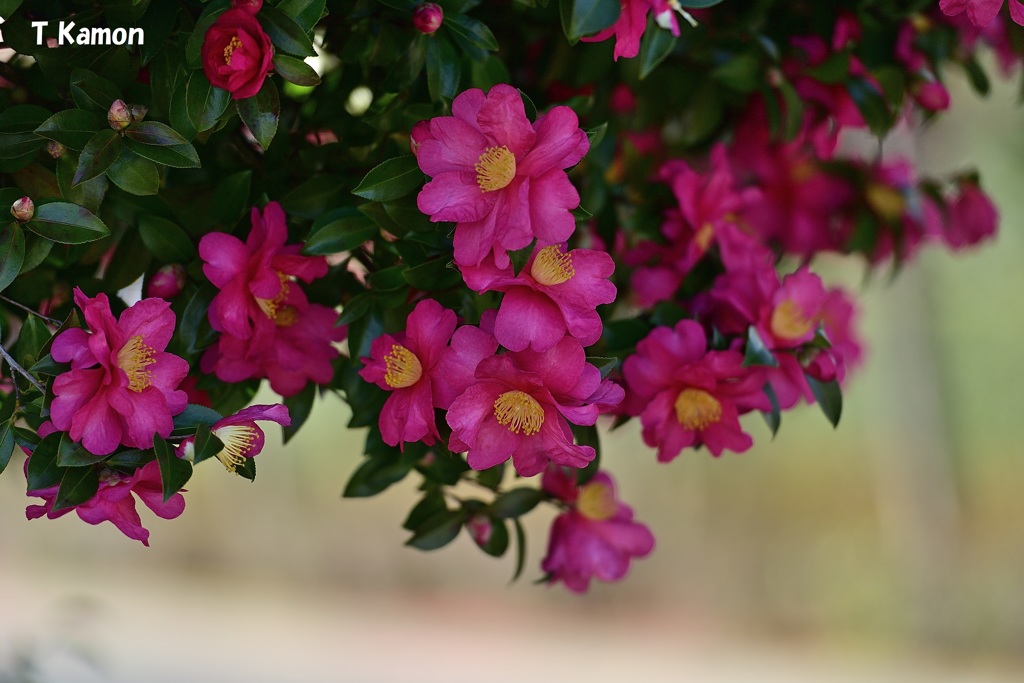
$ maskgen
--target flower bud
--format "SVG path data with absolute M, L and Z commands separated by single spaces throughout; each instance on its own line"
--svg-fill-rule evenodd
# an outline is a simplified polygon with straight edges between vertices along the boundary
M 132 113 L 127 104 L 122 100 L 118 99 L 113 102 L 108 111 L 107 119 L 111 128 L 118 131 L 127 128 L 132 122 Z
M 181 293 L 187 281 L 187 274 L 183 265 L 177 263 L 164 266 L 151 276 L 147 284 L 146 293 L 147 297 L 155 297 L 165 299 L 172 299 Z
M 425 35 L 431 35 L 437 31 L 441 26 L 443 21 L 443 11 L 440 6 L 432 2 L 426 2 L 417 6 L 413 13 L 413 24 L 418 31 Z
M 430 130 L 429 121 L 423 120 L 414 125 L 410 133 L 410 147 L 411 151 L 414 155 L 418 155 L 418 149 L 423 142 L 432 137 Z
M 148 107 L 142 105 L 134 104 L 130 106 L 130 111 L 133 122 L 139 122 L 143 120 L 148 112 Z
M 27 196 L 23 196 L 12 204 L 10 211 L 12 216 L 20 223 L 25 223 L 31 220 L 34 215 L 34 202 Z
M 487 546 L 491 538 L 493 531 L 493 526 L 489 517 L 482 515 L 474 515 L 466 524 L 467 529 L 475 542 L 481 547 Z
M 67 148 L 62 144 L 56 141 L 50 140 L 47 146 L 47 151 L 53 159 L 60 159 L 65 153 Z

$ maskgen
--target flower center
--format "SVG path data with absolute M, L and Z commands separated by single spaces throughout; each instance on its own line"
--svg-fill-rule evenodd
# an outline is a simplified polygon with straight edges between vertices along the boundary
M 483 193 L 502 189 L 509 185 L 516 175 L 516 166 L 515 155 L 504 145 L 500 147 L 489 147 L 480 155 L 474 167 L 477 173 L 477 183 Z
M 516 390 L 503 393 L 494 401 L 494 413 L 499 424 L 507 427 L 511 432 L 516 434 L 523 433 L 528 436 L 539 432 L 544 422 L 544 411 L 540 404 L 531 396 L 524 392 Z
M 777 337 L 788 340 L 799 339 L 813 330 L 814 322 L 803 315 L 802 309 L 791 299 L 786 299 L 776 306 L 772 314 L 770 325 L 772 333 Z
M 549 286 L 561 284 L 572 278 L 575 274 L 570 253 L 563 253 L 559 245 L 551 245 L 540 250 L 531 267 L 530 274 L 540 285 Z
M 294 324 L 297 318 L 297 314 L 294 308 L 290 306 L 281 306 L 288 297 L 290 290 L 290 280 L 288 276 L 278 270 L 277 274 L 281 283 L 281 289 L 273 299 L 266 299 L 256 298 L 257 304 L 267 317 L 278 325 L 286 327 Z
M 223 54 L 226 65 L 231 66 L 231 59 L 233 54 L 236 49 L 243 45 L 240 39 L 237 35 L 232 37 L 223 50 Z
M 256 440 L 255 430 L 252 426 L 244 425 L 230 425 L 213 430 L 214 435 L 223 442 L 224 448 L 215 455 L 229 472 L 234 472 L 245 463 L 245 456 L 251 449 Z
M 577 511 L 589 520 L 600 521 L 609 519 L 614 516 L 618 508 L 611 487 L 605 484 L 594 482 L 586 485 L 581 488 L 576 505 Z
M 694 234 L 694 242 L 698 248 L 702 253 L 708 250 L 715 235 L 715 230 L 713 225 L 709 222 L 703 224 L 699 230 Z
M 879 183 L 870 183 L 866 189 L 865 196 L 868 205 L 882 218 L 890 222 L 896 222 L 903 214 L 906 207 L 906 202 L 901 192 L 890 186 Z
M 154 349 L 144 344 L 142 335 L 135 335 L 121 349 L 117 355 L 117 364 L 127 375 L 130 389 L 140 393 L 152 384 L 152 372 L 145 368 L 155 363 Z
M 680 392 L 674 404 L 678 423 L 686 429 L 692 431 L 700 431 L 715 423 L 719 422 L 722 416 L 722 410 L 721 403 L 709 393 L 703 390 L 691 388 L 687 388 Z
M 403 346 L 395 344 L 389 354 L 384 358 L 386 365 L 385 381 L 391 388 L 405 388 L 414 385 L 421 379 L 423 372 L 422 366 L 416 355 Z

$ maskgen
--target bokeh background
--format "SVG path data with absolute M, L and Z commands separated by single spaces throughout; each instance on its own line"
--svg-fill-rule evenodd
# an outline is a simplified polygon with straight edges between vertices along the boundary
M 837 261 L 824 269 L 831 282 L 844 282 L 860 294 L 868 361 L 849 384 L 842 424 L 835 432 L 814 406 L 791 411 L 774 441 L 757 415 L 747 417 L 757 445 L 745 455 L 689 453 L 669 465 L 658 465 L 633 424 L 605 437 L 605 458 L 640 519 L 653 527 L 659 546 L 621 585 L 596 584 L 584 598 L 530 582 L 538 576 L 551 514 L 533 514 L 525 579 L 510 586 L 514 562 L 485 557 L 465 535 L 435 554 L 406 549 L 401 522 L 416 498 L 412 478 L 373 500 L 340 500 L 342 485 L 361 460 L 362 431 L 343 431 L 347 416 L 340 401 L 325 400 L 286 450 L 273 433 L 253 485 L 207 464 L 190 483 L 185 515 L 170 523 L 142 513 L 152 532 L 150 550 L 121 536 L 111 525 L 90 528 L 71 515 L 56 521 L 24 520 L 24 483 L 17 458 L 0 481 L 0 682 L 14 682 L 341 681 L 345 683 L 559 681 L 738 681 L 1007 682 L 1024 680 L 1024 348 L 1024 121 L 1017 82 L 1002 82 L 982 101 L 953 73 L 954 110 L 935 124 L 886 144 L 886 150 L 915 155 L 924 173 L 941 173 L 974 164 L 1003 213 L 999 240 L 958 256 L 930 249 L 894 278 L 884 271 L 868 277 L 862 264 Z

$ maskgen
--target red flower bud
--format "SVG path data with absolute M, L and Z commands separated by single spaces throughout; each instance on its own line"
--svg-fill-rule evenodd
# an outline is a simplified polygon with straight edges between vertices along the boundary
M 155 297 L 165 299 L 172 299 L 182 292 L 187 280 L 187 274 L 185 268 L 180 264 L 171 264 L 163 267 L 151 276 L 147 284 L 146 293 L 148 297 Z
M 34 203 L 28 196 L 24 196 L 13 203 L 10 210 L 12 216 L 20 223 L 25 223 L 31 220 L 34 215 Z
M 432 2 L 426 2 L 417 6 L 413 13 L 413 23 L 416 29 L 423 34 L 427 35 L 431 35 L 437 31 L 441 26 L 443 22 L 443 11 L 440 6 Z
M 482 547 L 487 546 L 491 538 L 493 531 L 493 526 L 491 521 L 488 517 L 481 515 L 474 515 L 466 524 L 467 529 L 475 542 Z
M 126 103 L 122 100 L 118 99 L 113 102 L 108 111 L 107 119 L 110 127 L 116 130 L 122 130 L 128 127 L 132 122 L 132 112 Z
M 66 147 L 57 141 L 51 140 L 47 146 L 47 151 L 53 159 L 60 159 L 66 152 Z

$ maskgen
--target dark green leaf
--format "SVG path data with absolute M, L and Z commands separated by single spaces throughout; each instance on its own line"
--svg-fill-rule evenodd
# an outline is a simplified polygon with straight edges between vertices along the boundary
M 366 175 L 351 193 L 370 200 L 384 202 L 393 200 L 408 194 L 423 184 L 424 176 L 414 155 L 408 155 L 390 159 L 377 166 Z
M 521 487 L 509 491 L 498 496 L 490 508 L 491 513 L 496 517 L 504 519 L 522 516 L 531 510 L 544 499 L 544 493 L 538 489 Z
M 257 94 L 252 97 L 236 101 L 236 107 L 240 118 L 250 131 L 258 143 L 265 149 L 269 147 L 277 131 L 280 112 L 280 100 L 277 88 L 272 79 L 267 79 Z
M 101 220 L 83 207 L 65 202 L 53 202 L 38 207 L 33 220 L 27 223 L 26 227 L 37 234 L 52 241 L 64 244 L 81 244 L 100 239 L 109 235 L 109 229 Z
M 162 481 L 163 493 L 163 502 L 167 501 L 185 485 L 192 475 L 192 465 L 187 461 L 177 457 L 172 446 L 168 442 L 158 435 L 154 435 L 154 450 L 159 467 Z
M 207 79 L 201 69 L 191 73 L 187 82 L 185 102 L 187 116 L 197 132 L 207 131 L 216 125 L 220 117 L 226 110 L 231 99 L 230 94 L 227 90 L 213 86 Z
M 283 0 L 277 5 L 277 9 L 287 16 L 292 18 L 303 30 L 307 32 L 313 29 L 316 24 L 324 13 L 325 9 L 325 0 Z
M 10 285 L 21 271 L 25 257 L 25 235 L 19 224 L 11 223 L 0 235 L 0 292 Z
M 294 437 L 310 415 L 313 407 L 316 395 L 316 384 L 311 382 L 306 385 L 300 393 L 284 398 L 284 405 L 288 408 L 291 424 L 283 429 L 283 440 L 286 445 Z
M 193 446 L 193 466 L 210 458 L 214 457 L 224 449 L 224 445 L 218 437 L 213 434 L 208 426 L 204 424 L 200 424 L 195 433 L 195 440 Z
M 200 167 L 199 157 L 194 147 L 189 143 L 177 145 L 160 146 L 141 143 L 126 137 L 124 141 L 125 146 L 136 154 L 159 164 L 176 168 L 196 168 Z
M 805 375 L 808 383 L 822 411 L 833 426 L 837 427 L 841 417 L 842 409 L 842 391 L 837 381 L 821 382 L 809 375 Z
M 462 283 L 462 276 L 459 270 L 451 266 L 450 256 L 445 258 L 434 259 L 413 267 L 404 270 L 401 275 L 409 285 L 421 291 L 435 291 L 447 289 Z
M 379 231 L 375 223 L 352 207 L 343 207 L 317 218 L 303 248 L 303 253 L 310 255 L 325 255 L 349 251 L 377 235 Z
M 0 423 L 0 473 L 2 473 L 8 465 L 13 454 L 15 444 L 13 420 L 9 418 Z
M 188 38 L 185 48 L 185 56 L 188 66 L 199 66 L 201 58 L 201 52 L 205 36 L 207 31 L 224 11 L 230 7 L 230 0 L 215 0 L 206 4 L 196 21 L 195 26 Z
M 776 436 L 781 424 L 781 412 L 779 403 L 774 389 L 770 383 L 765 383 L 763 390 L 771 403 L 772 407 L 770 411 L 761 411 L 762 415 L 772 432 L 773 438 Z
M 754 326 L 748 327 L 748 335 L 743 365 L 746 366 L 759 366 L 778 367 L 778 361 L 773 352 L 766 347 L 758 332 Z
M 417 528 L 412 538 L 407 541 L 407 545 L 426 551 L 440 548 L 446 545 L 456 538 L 462 526 L 464 515 L 463 510 L 452 510 L 438 513 L 429 518 Z
M 507 463 L 503 462 L 490 468 L 478 472 L 477 477 L 477 481 L 482 485 L 492 490 L 497 490 L 503 481 Z
M 115 454 L 109 457 L 105 462 L 107 466 L 124 468 L 133 473 L 138 468 L 142 467 L 152 461 L 154 457 L 152 450 L 129 449 Z
M 576 482 L 577 486 L 581 486 L 587 483 L 596 475 L 600 468 L 601 459 L 602 461 L 600 438 L 596 426 L 573 425 L 572 430 L 576 443 L 581 446 L 588 446 L 594 449 L 595 457 L 583 468 L 576 471 Z
M 146 145 L 165 147 L 174 147 L 189 144 L 184 137 L 168 125 L 154 121 L 143 121 L 129 126 L 124 132 L 125 137 L 138 143 Z
M 32 491 L 44 489 L 59 484 L 63 473 L 57 463 L 58 451 L 64 434 L 55 432 L 42 439 L 35 447 L 28 461 L 27 473 L 27 490 Z
M 154 163 L 137 155 L 128 148 L 124 148 L 118 157 L 106 170 L 107 177 L 117 186 L 128 193 L 141 196 L 152 195 L 158 192 L 160 185 L 160 177 L 158 169 Z
M 750 93 L 760 85 L 763 79 L 761 61 L 755 54 L 747 53 L 735 54 L 731 59 L 712 71 L 712 77 L 731 89 L 744 93 Z
M 303 60 L 283 54 L 274 54 L 273 63 L 276 72 L 283 78 L 288 81 L 297 85 L 309 87 L 319 85 L 321 81 L 319 76 L 314 69 Z
M 170 437 L 178 437 L 190 435 L 195 432 L 198 427 L 203 426 L 210 427 L 222 418 L 221 414 L 209 407 L 195 404 L 188 404 L 185 410 L 173 418 L 174 432 L 173 430 Z
M 70 84 L 72 97 L 79 108 L 92 110 L 105 116 L 113 102 L 122 97 L 121 92 L 114 83 L 86 69 L 77 68 L 72 71 Z
M 868 80 L 859 77 L 850 79 L 847 83 L 847 88 L 872 133 L 880 137 L 885 135 L 891 127 L 893 122 L 893 116 L 885 99 L 875 86 Z
M 618 20 L 621 10 L 621 6 L 618 0 L 560 0 L 560 15 L 564 33 L 570 42 L 574 44 L 583 36 L 590 35 L 609 27 Z
M 502 557 L 507 550 L 509 543 L 509 536 L 508 529 L 504 520 L 488 518 L 488 521 L 491 525 L 490 535 L 486 543 L 482 544 L 478 542 L 476 537 L 471 533 L 470 535 L 478 546 L 487 554 L 494 557 Z M 473 521 L 472 518 L 467 524 L 467 530 L 468 532 Z
M 437 488 L 433 488 L 425 493 L 424 497 L 413 507 L 403 524 L 403 528 L 410 531 L 414 531 L 428 519 L 437 514 L 447 511 L 444 495 L 441 489 Z
M 211 343 L 216 337 L 216 333 L 212 330 L 207 317 L 208 308 L 217 290 L 210 285 L 206 285 L 196 289 L 190 295 L 181 319 L 178 331 L 178 335 L 186 349 L 187 355 L 195 355 Z
M 92 467 L 74 467 L 65 470 L 51 511 L 57 512 L 86 502 L 95 496 L 100 482 L 98 469 Z
M 274 45 L 279 51 L 303 57 L 315 56 L 316 52 L 305 30 L 292 18 L 269 4 L 265 4 L 257 16 L 261 24 Z
M 90 466 L 104 459 L 107 456 L 99 456 L 91 453 L 82 446 L 71 442 L 70 447 L 63 444 L 70 441 L 68 437 L 62 444 L 63 448 L 59 449 L 57 462 L 59 466 L 67 468 L 76 468 Z
M 157 216 L 145 214 L 138 217 L 139 233 L 146 246 L 160 263 L 187 263 L 196 257 L 196 249 L 191 239 L 183 229 L 173 222 Z
M 85 146 L 82 152 L 71 185 L 78 185 L 103 173 L 118 157 L 122 149 L 122 140 L 114 130 L 106 129 L 94 134 Z
M 450 16 L 446 16 L 443 25 L 469 43 L 485 51 L 495 51 L 499 50 L 499 44 L 493 33 L 483 22 L 461 14 L 455 14 Z
M 56 113 L 44 122 L 35 130 L 36 134 L 58 142 L 73 150 L 83 150 L 94 134 L 105 127 L 105 122 L 95 113 L 80 109 L 71 109 Z
M 515 582 L 520 577 L 525 565 L 526 553 L 526 544 L 525 533 L 522 524 L 518 518 L 513 518 L 513 523 L 515 531 L 516 545 L 516 563 L 514 573 L 511 582 Z
M 649 19 L 641 41 L 640 52 L 640 73 L 639 78 L 642 80 L 652 73 L 656 67 L 670 55 L 676 46 L 678 39 L 669 31 L 658 26 L 652 14 Z
M 453 99 L 458 92 L 461 75 L 461 68 L 459 56 L 451 42 L 443 36 L 435 35 L 430 38 L 427 43 L 426 64 L 428 87 L 431 98 L 436 101 L 444 99 Z
M 343 177 L 329 174 L 315 174 L 290 191 L 281 198 L 281 204 L 286 213 L 306 218 L 317 218 L 329 209 L 337 204 L 336 200 L 342 192 Z

